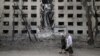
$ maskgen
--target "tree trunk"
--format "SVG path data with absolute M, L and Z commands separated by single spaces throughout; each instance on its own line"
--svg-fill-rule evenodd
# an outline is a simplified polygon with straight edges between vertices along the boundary
M 90 7 L 88 7 L 86 12 L 86 16 L 88 21 L 88 35 L 89 39 L 88 40 L 88 44 L 90 45 L 94 44 L 93 34 L 92 25 L 91 17 L 90 10 L 89 12 Z
M 93 0 L 93 6 L 94 12 L 95 24 L 95 29 L 94 27 L 95 31 L 95 36 L 93 37 L 96 37 L 99 30 L 98 29 L 98 20 L 99 22 L 98 18 L 98 14 L 96 9 L 95 0 Z

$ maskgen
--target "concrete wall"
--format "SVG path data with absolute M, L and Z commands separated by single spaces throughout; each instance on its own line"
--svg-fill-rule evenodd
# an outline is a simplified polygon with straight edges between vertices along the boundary
M 73 34 L 71 35 L 76 36 L 87 36 L 87 29 L 88 31 L 86 23 L 87 21 L 85 12 L 83 6 L 82 9 L 83 10 L 78 10 L 77 11 L 76 6 L 81 5 L 82 7 L 81 3 L 80 2 L 76 2 L 76 0 L 73 0 L 73 2 L 67 2 L 67 0 L 64 0 L 64 2 L 58 2 L 58 0 L 54 0 L 53 5 L 54 3 L 54 20 L 55 26 L 57 26 L 62 27 L 58 25 L 58 22 L 64 22 L 64 24 L 65 28 L 54 28 L 54 32 L 58 32 L 60 30 L 65 30 L 65 32 L 68 32 L 68 30 L 73 30 Z M 14 0 L 12 0 L 9 2 L 4 2 L 4 0 L 0 0 L 0 15 L 1 17 L 2 13 L 10 13 L 10 17 L 8 18 L 2 17 L 2 21 L 0 23 L 0 35 L 3 36 L 12 36 L 12 31 L 13 25 L 12 27 L 13 14 L 13 10 L 12 5 L 14 4 L 13 1 Z M 38 32 L 38 28 L 36 27 L 40 26 L 41 22 L 40 24 L 41 17 L 40 16 L 41 1 L 39 0 L 36 1 L 38 2 L 33 2 L 30 0 L 27 1 L 29 2 L 25 2 L 24 5 L 28 5 L 28 10 L 24 10 L 24 12 L 28 14 L 28 18 L 27 19 L 30 25 L 31 20 L 32 21 L 36 21 L 37 22 L 37 26 L 31 26 L 31 29 L 37 30 Z M 17 18 L 14 18 L 16 19 L 14 20 L 19 22 L 18 26 L 15 26 L 15 29 L 18 30 L 18 34 L 15 34 L 20 36 L 22 35 L 26 35 L 24 34 L 22 34 L 21 31 L 22 30 L 25 28 L 21 23 L 22 21 L 21 17 Z M 5 5 L 10 5 L 10 9 L 8 10 L 4 10 L 3 7 Z M 9 26 L 3 26 L 3 21 L 9 21 Z M 31 5 L 36 5 L 37 6 L 37 10 L 31 10 Z M 37 14 L 37 18 L 31 18 L 31 13 L 36 13 Z M 69 10 L 68 11 L 67 6 L 71 5 L 73 6 L 73 10 Z M 63 18 L 59 18 L 58 15 L 59 13 L 63 13 L 64 15 L 64 17 Z M 73 15 L 73 18 L 69 18 L 66 16 L 70 13 L 74 14 Z M 58 6 L 62 6 L 60 5 L 64 6 L 64 10 L 58 10 Z M 80 14 L 78 13 L 82 13 L 83 17 L 81 18 L 77 18 L 77 14 Z M 9 33 L 7 34 L 3 34 L 2 31 L 3 30 L 9 30 Z M 77 22 L 83 22 L 83 25 L 81 26 L 77 26 Z M 82 34 L 78 34 L 77 31 L 78 30 L 83 30 L 83 33 Z M 68 26 L 68 22 L 73 22 L 73 26 Z M 20 0 L 18 4 L 20 7 L 20 9 L 22 4 L 21 0 Z M 100 2 L 96 2 L 96 5 L 100 6 Z M 20 11 L 16 11 L 19 13 L 20 13 Z M 94 26 L 95 21 L 93 24 Z M 99 10 L 98 13 L 100 12 Z M 94 19 L 93 20 L 94 22 Z

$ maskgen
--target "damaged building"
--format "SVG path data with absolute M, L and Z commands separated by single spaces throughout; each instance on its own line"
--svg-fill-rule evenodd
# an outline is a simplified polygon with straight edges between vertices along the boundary
M 75 36 L 86 36 L 88 35 L 87 20 L 85 11 L 81 3 L 81 0 L 0 0 L 0 36 L 12 36 L 13 32 L 15 36 L 19 36 L 26 35 L 27 33 L 27 29 L 28 29 L 29 29 L 31 36 L 34 34 L 39 33 L 41 30 L 42 29 L 47 27 L 48 29 L 48 27 L 53 30 L 53 32 L 57 33 L 62 32 L 66 32 L 71 34 Z M 100 11 L 100 0 L 95 0 L 96 2 L 96 6 L 98 11 Z M 26 30 L 25 25 L 27 25 L 27 28 Z M 26 19 L 22 19 L 23 16 Z M 100 27 L 100 22 L 98 24 Z M 98 18 L 100 18 L 99 16 Z

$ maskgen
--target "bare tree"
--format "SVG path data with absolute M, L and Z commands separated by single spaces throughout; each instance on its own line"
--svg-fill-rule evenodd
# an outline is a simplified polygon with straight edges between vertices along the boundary
M 22 11 L 23 10 L 19 8 L 19 9 L 21 13 L 21 17 L 25 24 L 25 27 L 27 31 L 29 38 L 29 39 L 32 43 L 32 40 L 30 30 L 31 27 L 29 25 L 25 15 L 22 15 L 25 13 Z M 36 35 L 34 33 L 34 37 L 37 42 L 37 40 Z M 23 6 L 23 3 L 22 4 Z
M 98 21 L 98 15 L 96 7 L 95 0 L 93 0 L 93 6 L 94 14 L 93 15 L 95 19 L 95 28 L 94 26 L 95 32 L 95 37 L 96 37 L 99 31 L 98 28 L 98 23 L 99 19 Z
M 31 27 L 30 26 L 28 23 L 26 16 L 27 15 L 23 15 L 24 13 L 22 9 L 18 8 L 19 9 L 21 18 L 25 24 L 25 29 L 27 30 L 28 36 L 30 41 L 32 41 L 30 30 Z M 14 40 L 14 30 L 15 26 L 14 28 L 14 23 L 13 24 L 13 31 L 12 36 L 12 40 Z M 37 42 L 37 39 L 34 33 L 34 37 Z M 14 7 L 15 5 L 18 6 L 17 2 L 16 5 L 14 2 Z M 15 14 L 15 10 L 13 6 L 14 12 Z M 14 15 L 13 17 L 13 22 L 14 22 Z M 23 6 L 23 3 L 22 4 Z
M 15 33 L 14 35 L 15 26 L 14 25 L 15 17 L 14 13 L 15 15 L 15 7 L 14 9 L 15 4 L 15 2 L 13 7 L 12 5 L 13 9 L 13 19 L 12 26 L 13 24 L 12 36 L 12 41 L 14 41 Z
M 82 4 L 86 12 L 86 16 L 88 23 L 88 35 L 89 39 L 88 42 L 90 45 L 94 44 L 94 39 L 97 35 L 99 30 L 98 29 L 98 15 L 97 10 L 95 4 L 95 0 L 82 0 Z M 93 22 L 92 21 L 92 17 L 94 17 L 95 21 L 95 26 L 92 26 Z M 94 35 L 94 33 L 95 33 L 95 34 Z

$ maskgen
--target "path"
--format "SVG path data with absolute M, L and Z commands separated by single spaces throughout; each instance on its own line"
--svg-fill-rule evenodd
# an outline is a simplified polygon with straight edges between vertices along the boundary
M 30 44 L 30 41 L 29 43 L 27 42 L 26 44 L 26 42 L 23 44 L 21 44 L 22 43 L 24 42 L 20 42 L 20 44 L 20 45 L 16 44 L 13 46 L 16 46 L 14 47 L 18 49 L 14 49 L 13 50 L 12 46 L 0 48 L 0 56 L 67 56 L 67 54 L 59 54 L 60 49 L 59 45 L 60 45 L 57 41 L 53 40 L 55 41 L 50 41 L 40 42 L 35 44 L 34 42 L 34 44 Z M 93 49 L 91 48 L 92 49 L 82 48 L 78 49 L 80 48 L 74 48 L 74 56 L 100 56 L 100 48 L 96 49 L 98 48 Z M 3 49 L 9 49 L 7 50 L 1 50 Z M 58 47 L 57 45 L 58 43 Z M 20 47 L 22 48 L 19 48 Z
M 33 50 L 19 50 L 5 51 L 0 51 L 0 56 L 67 56 L 67 54 L 59 54 L 59 49 L 36 49 L 38 50 L 35 49 Z M 74 56 L 100 56 L 100 49 L 92 49 L 94 50 L 88 49 L 74 49 Z

